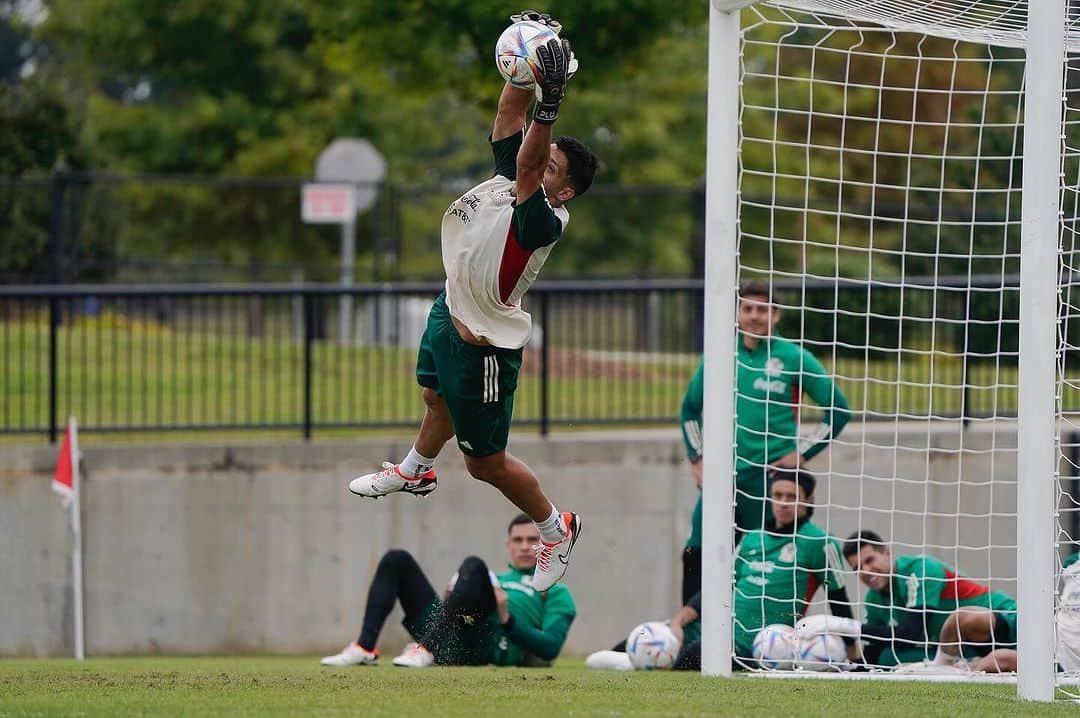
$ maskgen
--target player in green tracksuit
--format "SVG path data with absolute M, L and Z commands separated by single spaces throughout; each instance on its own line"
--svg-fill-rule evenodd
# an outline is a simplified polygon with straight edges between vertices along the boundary
M 928 660 L 943 666 L 952 666 L 960 656 L 972 660 L 971 669 L 985 671 L 1013 671 L 1016 665 L 1016 602 L 1012 597 L 989 588 L 959 573 L 955 568 L 932 556 L 920 555 L 893 555 L 889 546 L 874 531 L 862 530 L 849 537 L 844 546 L 844 556 L 868 589 L 865 599 L 866 624 L 842 627 L 832 620 L 829 631 L 859 637 L 868 644 L 864 656 L 869 663 L 887 666 Z M 802 625 L 796 628 L 801 636 L 820 631 Z
M 779 623 L 791 626 L 803 615 L 819 587 L 825 587 L 832 615 L 847 619 L 852 616 L 841 574 L 840 542 L 811 521 L 816 480 L 806 471 L 774 468 L 769 475 L 769 499 L 774 526 L 768 530 L 760 529 L 749 532 L 739 546 L 736 557 L 733 614 L 736 667 L 747 667 L 755 637 L 763 626 Z M 699 591 L 686 602 L 669 622 L 670 629 L 680 638 L 682 648 L 672 667 L 676 670 L 700 670 L 701 632 L 701 595 Z M 598 651 L 587 657 L 585 666 L 598 669 L 629 670 L 625 641 L 608 650 Z
M 548 664 L 559 654 L 576 613 L 575 605 L 569 589 L 562 582 L 542 593 L 531 588 L 532 571 L 523 571 L 511 565 L 508 571 L 497 575 L 498 583 L 507 597 L 507 610 L 510 618 L 504 623 L 497 612 L 489 614 L 488 622 L 493 640 L 491 663 L 501 666 Z
M 735 520 L 738 531 L 736 541 L 744 532 L 768 526 L 770 518 L 765 501 L 766 473 L 770 466 L 793 468 L 801 465 L 821 452 L 842 430 L 851 417 L 847 400 L 817 359 L 809 351 L 779 335 L 775 330 L 782 311 L 772 300 L 770 286 L 748 283 L 741 288 L 738 315 L 739 335 L 736 380 L 736 497 Z M 703 362 L 689 384 L 681 406 L 680 420 L 685 446 L 695 479 L 700 489 L 701 481 L 703 390 Z M 691 530 L 684 552 L 683 601 L 700 589 L 700 566 L 702 506 L 700 496 L 693 511 Z M 799 438 L 799 401 L 804 393 L 825 411 L 821 422 L 807 437 Z
M 832 615 L 844 618 L 851 618 L 850 604 L 842 579 L 841 543 L 811 521 L 813 496 L 816 480 L 808 472 L 780 469 L 770 472 L 769 499 L 774 526 L 769 529 L 756 529 L 747 533 L 739 545 L 736 556 L 733 613 L 734 654 L 740 666 L 751 658 L 754 639 L 763 627 L 773 624 L 794 625 L 805 613 L 819 587 L 825 587 Z M 700 644 L 693 643 L 699 634 L 700 592 L 690 600 L 671 621 L 674 631 L 684 627 L 683 649 L 676 663 L 676 669 L 696 669 L 700 667 Z
M 560 652 L 577 612 L 568 587 L 558 583 L 543 593 L 532 586 L 536 557 L 534 547 L 541 537 L 529 516 L 521 513 L 509 525 L 507 547 L 510 558 L 509 570 L 495 576 L 478 557 L 465 558 L 441 599 L 411 555 L 402 550 L 389 551 L 382 557 L 369 590 L 362 631 L 356 641 L 346 646 L 341 653 L 321 659 L 324 666 L 342 666 L 377 663 L 377 638 L 396 601 L 400 603 L 404 613 L 403 624 L 415 641 L 393 663 L 418 668 L 433 665 L 549 665 Z

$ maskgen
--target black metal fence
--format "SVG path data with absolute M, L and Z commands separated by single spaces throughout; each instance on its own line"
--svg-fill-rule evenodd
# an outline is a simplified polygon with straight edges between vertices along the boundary
M 317 429 L 340 427 L 398 427 L 415 425 L 423 410 L 413 373 L 417 346 L 431 301 L 442 288 L 438 283 L 406 283 L 389 286 L 259 285 L 88 286 L 0 288 L 0 433 L 46 434 L 53 440 L 66 415 L 77 415 L 83 430 L 109 432 L 242 429 L 297 429 L 307 438 Z M 693 281 L 652 282 L 646 289 L 628 282 L 545 284 L 534 288 L 527 300 L 537 328 L 525 359 L 516 399 L 515 426 L 534 425 L 546 433 L 552 425 L 668 422 L 676 412 L 686 383 L 696 365 L 700 334 L 700 287 Z
M 307 438 L 320 428 L 414 427 L 423 409 L 414 379 L 416 347 L 439 282 L 378 285 L 96 285 L 0 287 L 0 433 L 48 435 L 53 440 L 67 415 L 77 415 L 84 430 L 107 432 L 248 429 L 298 430 Z M 835 375 L 854 412 L 867 420 L 1015 415 L 1016 403 L 1016 278 L 941 278 L 937 281 L 778 281 L 778 300 L 786 306 L 780 332 L 801 341 Z M 527 350 L 516 398 L 515 425 L 540 429 L 599 424 L 673 424 L 687 382 L 699 360 L 702 337 L 702 283 L 698 280 L 538 282 L 527 296 L 526 307 L 534 316 L 535 335 Z M 1080 396 L 1065 386 L 1064 406 L 1080 408 Z

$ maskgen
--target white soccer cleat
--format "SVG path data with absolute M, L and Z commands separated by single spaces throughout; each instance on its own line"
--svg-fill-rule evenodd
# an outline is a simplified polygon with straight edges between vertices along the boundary
M 342 667 L 354 665 L 376 665 L 378 661 L 378 651 L 368 651 L 360 646 L 356 643 L 352 642 L 345 647 L 339 654 L 328 656 L 321 659 L 320 664 L 324 666 L 338 667 Z
M 416 668 L 425 668 L 434 665 L 434 658 L 433 654 L 421 645 L 417 643 L 410 643 L 405 648 L 401 655 L 397 656 L 393 661 L 393 666 Z
M 634 668 L 627 653 L 611 650 L 603 650 L 592 653 L 588 656 L 585 663 L 586 667 L 592 669 L 622 671 L 632 671 Z
M 437 479 L 434 469 L 415 479 L 408 479 L 400 473 L 398 465 L 384 461 L 382 471 L 357 477 L 350 482 L 348 488 L 351 493 L 370 498 L 380 498 L 390 493 L 403 492 L 423 497 L 431 493 L 437 488 Z
M 549 589 L 561 579 L 565 573 L 573 550 L 581 531 L 582 522 L 577 514 L 570 512 L 563 512 L 563 520 L 567 530 L 567 535 L 562 541 L 556 544 L 549 545 L 543 541 L 535 546 L 537 560 L 532 583 L 532 587 L 538 591 L 545 591 Z

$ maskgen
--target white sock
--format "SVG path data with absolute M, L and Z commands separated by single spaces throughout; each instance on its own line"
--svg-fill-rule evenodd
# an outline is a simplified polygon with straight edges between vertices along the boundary
M 435 460 L 434 458 L 427 458 L 418 453 L 414 444 L 407 456 L 399 465 L 399 470 L 402 475 L 408 478 L 417 478 L 432 470 Z
M 553 544 L 561 542 L 566 538 L 566 527 L 561 514 L 553 504 L 551 508 L 551 513 L 547 519 L 536 524 L 540 532 L 541 538 L 546 544 Z
M 956 659 L 956 657 L 949 654 L 945 653 L 943 649 L 939 646 L 932 663 L 935 665 L 950 665 L 954 663 Z

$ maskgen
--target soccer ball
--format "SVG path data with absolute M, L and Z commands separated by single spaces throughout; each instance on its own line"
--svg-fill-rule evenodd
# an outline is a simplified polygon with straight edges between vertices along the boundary
M 773 624 L 764 627 L 758 633 L 753 642 L 752 653 L 761 668 L 772 670 L 791 670 L 795 656 L 796 640 L 794 627 L 783 624 Z
M 537 22 L 523 21 L 511 25 L 501 34 L 495 48 L 495 56 L 496 66 L 503 78 L 511 84 L 522 89 L 534 89 L 539 73 L 539 59 L 535 51 L 538 46 L 547 44 L 551 39 L 556 39 L 558 35 L 550 28 Z
M 656 621 L 644 623 L 634 628 L 627 637 L 626 651 L 632 665 L 639 670 L 650 670 L 667 669 L 672 666 L 682 644 L 666 624 Z
M 796 647 L 795 664 L 798 669 L 810 671 L 819 671 L 838 670 L 847 665 L 847 650 L 843 640 L 839 636 L 828 634 L 818 634 L 808 639 L 799 641 Z

